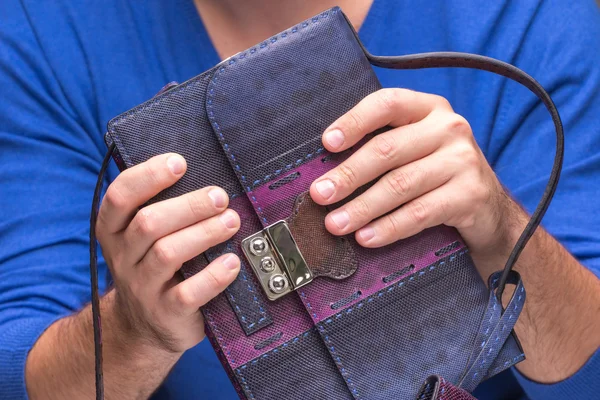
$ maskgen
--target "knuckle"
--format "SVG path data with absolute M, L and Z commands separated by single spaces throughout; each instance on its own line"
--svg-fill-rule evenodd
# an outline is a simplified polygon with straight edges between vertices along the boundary
M 461 228 L 473 228 L 476 224 L 476 220 L 474 215 L 473 214 L 469 214 L 465 216 L 464 216 L 461 221 L 460 224 Z
M 205 197 L 197 193 L 191 193 L 187 198 L 189 208 L 194 218 L 199 219 L 203 217 L 206 213 L 207 209 L 209 209 L 208 203 Z
M 411 204 L 407 211 L 412 222 L 420 226 L 426 222 L 428 216 L 428 212 L 427 208 L 423 202 L 418 200 L 414 200 Z
M 212 245 L 220 242 L 220 238 L 221 238 L 220 234 L 225 233 L 225 229 L 218 229 L 211 223 L 200 223 L 200 227 L 202 234 L 202 236 L 206 239 L 208 243 Z
M 148 208 L 144 208 L 138 212 L 134 218 L 135 230 L 137 234 L 147 237 L 153 237 L 156 231 L 157 227 L 156 216 L 154 212 Z
M 351 213 L 358 217 L 361 221 L 368 220 L 370 215 L 370 208 L 367 201 L 365 201 L 365 199 L 358 198 L 353 201 L 353 203 Z
M 447 130 L 451 133 L 458 136 L 463 137 L 472 137 L 472 132 L 471 127 L 468 121 L 462 116 L 458 114 L 454 113 L 449 118 L 447 122 Z
M 154 258 L 159 266 L 169 265 L 174 264 L 177 258 L 177 253 L 172 245 L 167 244 L 165 241 L 159 240 L 152 247 L 152 251 L 154 255 Z
M 394 159 L 396 154 L 397 148 L 395 141 L 391 135 L 380 134 L 373 138 L 374 145 L 373 147 L 375 155 L 379 159 L 385 161 L 390 161 Z
M 104 197 L 103 201 L 107 203 L 111 208 L 118 209 L 122 209 L 127 207 L 128 203 L 127 197 L 124 195 L 123 190 L 119 184 L 119 183 L 115 181 L 108 188 Z M 105 213 L 101 213 L 103 219 Z
M 348 119 L 347 120 L 351 131 L 356 132 L 362 132 L 365 126 L 365 123 L 363 118 L 362 115 L 354 110 L 350 110 L 347 115 Z
M 353 187 L 353 186 L 357 180 L 357 177 L 353 167 L 347 164 L 348 163 L 344 163 L 338 166 L 337 175 L 341 184 L 347 187 Z
M 195 296 L 191 289 L 186 285 L 179 285 L 175 293 L 175 299 L 177 304 L 183 308 L 189 308 L 194 306 L 195 300 Z
M 387 185 L 391 194 L 398 198 L 405 198 L 410 192 L 412 185 L 410 176 L 405 172 L 401 170 L 393 170 L 388 176 L 387 181 Z
M 487 186 L 483 184 L 479 184 L 474 187 L 472 191 L 472 195 L 477 203 L 478 204 L 484 204 L 488 203 L 492 195 L 492 190 Z
M 387 233 L 387 236 L 393 236 L 397 235 L 400 231 L 401 230 L 400 225 L 401 225 L 396 216 L 395 213 L 391 213 L 393 214 L 388 214 L 385 218 L 387 228 L 385 233 Z
M 106 230 L 106 212 L 101 208 L 100 212 L 99 212 L 95 229 L 95 232 L 97 239 L 101 245 L 102 246 L 104 246 L 104 242 L 106 238 L 105 233 L 108 234 Z
M 449 100 L 442 96 L 438 95 L 432 95 L 434 99 L 435 104 L 440 108 L 443 109 L 452 110 L 452 107 L 449 101 Z
M 396 109 L 397 105 L 400 101 L 400 98 L 404 95 L 410 94 L 412 91 L 404 89 L 383 89 L 379 91 L 378 100 L 379 98 L 379 105 L 386 110 L 391 111 Z M 413 95 L 415 94 L 413 91 Z
M 470 167 L 474 167 L 478 166 L 480 162 L 479 157 L 478 151 L 474 146 L 470 144 L 462 144 L 456 148 L 456 154 L 459 160 L 462 164 Z
M 444 221 L 448 221 L 450 219 L 451 215 L 451 203 L 449 199 L 447 198 L 442 198 L 439 202 L 438 206 L 441 214 L 444 220 Z
M 162 176 L 159 166 L 156 164 L 158 163 L 148 162 L 145 167 L 145 171 L 144 171 L 147 178 L 151 183 L 156 184 L 160 184 L 161 180 L 161 174 Z
M 207 268 L 206 271 L 207 272 L 205 277 L 208 288 L 209 287 L 218 291 L 222 288 L 226 286 L 227 286 L 227 282 L 225 281 L 224 277 L 219 275 L 220 274 L 216 274 L 212 268 Z

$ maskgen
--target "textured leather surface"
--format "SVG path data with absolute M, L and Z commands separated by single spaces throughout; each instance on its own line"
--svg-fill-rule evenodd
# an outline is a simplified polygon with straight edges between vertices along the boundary
M 297 32 L 271 39 L 254 51 L 244 52 L 217 70 L 209 88 L 207 108 L 215 132 L 239 180 L 263 225 L 269 225 L 294 213 L 312 180 L 337 164 L 326 161 L 329 156 L 321 147 L 321 134 L 327 126 L 368 94 L 380 87 L 365 55 L 361 50 L 353 31 L 340 13 L 331 13 L 326 17 L 318 17 L 300 25 Z M 426 275 L 436 277 L 442 270 L 453 271 L 444 275 L 446 282 L 428 288 L 428 278 L 411 281 L 411 295 L 403 295 L 400 289 L 393 295 L 382 296 L 388 289 L 393 290 L 399 279 L 419 276 L 440 259 L 435 253 L 453 243 L 428 241 L 425 237 L 436 237 L 436 232 L 456 232 L 440 226 L 409 241 L 398 242 L 382 250 L 357 248 L 358 272 L 339 282 L 317 279 L 298 292 L 319 331 L 348 387 L 355 398 L 412 398 L 425 376 L 438 371 L 456 383 L 464 371 L 483 315 L 487 306 L 488 291 L 462 246 L 453 249 L 445 256 L 457 262 L 455 270 L 440 268 Z M 310 228 L 306 226 L 297 239 L 301 251 L 311 253 L 316 241 L 310 239 Z M 323 76 L 334 76 L 345 84 L 324 88 Z M 413 264 L 419 265 L 387 281 L 382 279 Z M 446 319 L 427 318 L 431 313 L 422 310 L 440 310 Z M 339 246 L 336 238 L 331 237 L 330 253 L 334 253 Z M 315 64 L 311 54 L 331 54 Z M 328 260 L 328 255 L 318 250 L 312 259 Z M 376 300 L 378 309 L 363 302 Z M 406 348 L 399 338 L 411 338 Z M 427 330 L 428 334 L 415 336 L 415 332 Z M 520 352 L 517 346 L 506 350 Z M 315 217 L 322 210 L 314 208 Z M 323 237 L 332 236 L 321 230 Z
M 106 138 L 108 143 L 114 142 L 117 149 L 114 156 L 118 166 L 122 169 L 141 163 L 156 155 L 168 152 L 180 153 L 186 159 L 188 167 L 186 173 L 177 183 L 161 192 L 150 203 L 174 197 L 207 186 L 219 186 L 224 188 L 232 198 L 239 196 L 243 191 L 230 167 L 226 157 L 214 136 L 205 108 L 208 84 L 213 73 L 214 68 L 176 87 L 169 84 L 153 99 L 112 120 L 109 124 Z M 225 296 L 246 334 L 250 334 L 271 323 L 272 318 L 264 306 L 266 299 L 261 297 L 259 285 L 252 277 L 249 267 L 243 265 L 239 277 L 226 289 Z M 212 250 L 185 263 L 181 271 L 186 278 L 199 271 L 207 265 L 209 259 L 213 259 L 221 254 Z M 244 224 L 252 229 L 258 229 L 259 225 L 257 217 L 251 212 L 244 216 Z
M 320 277 L 327 277 L 338 280 L 347 278 L 355 272 L 358 266 L 358 261 L 351 242 L 345 237 L 337 237 L 330 234 L 326 229 L 324 221 L 328 211 L 326 207 L 320 206 L 313 201 L 308 192 L 303 192 L 296 200 L 292 214 L 288 220 L 290 230 L 296 242 L 315 278 Z
M 445 379 L 436 375 L 434 375 L 427 378 L 422 387 L 417 397 L 417 400 L 475 400 L 475 398 L 466 391 L 455 386 L 450 383 Z
M 282 395 L 275 386 L 292 389 L 282 394 L 291 399 L 316 398 L 405 398 L 416 394 L 423 379 L 431 373 L 442 372 L 454 383 L 472 366 L 467 361 L 476 359 L 472 345 L 480 334 L 482 316 L 487 315 L 489 292 L 477 273 L 456 230 L 441 226 L 381 249 L 366 250 L 349 241 L 345 245 L 322 230 L 318 233 L 330 252 L 306 252 L 316 270 L 330 275 L 340 271 L 340 281 L 323 276 L 301 290 L 273 302 L 267 300 L 245 262 L 235 283 L 203 309 L 211 342 L 243 397 L 269 400 Z M 322 131 L 334 120 L 380 86 L 361 47 L 343 15 L 336 8 L 304 22 L 232 58 L 204 74 L 172 89 L 118 118 L 110 123 L 108 139 L 114 141 L 125 168 L 164 152 L 179 152 L 188 160 L 188 172 L 182 180 L 152 201 L 158 201 L 209 185 L 225 186 L 231 198 L 230 206 L 240 214 L 243 228 L 232 240 L 205 253 L 208 260 L 230 251 L 241 255 L 239 241 L 276 220 L 289 218 L 301 242 L 310 236 L 304 222 L 323 212 L 309 203 L 297 204 L 298 196 L 305 192 L 312 181 L 344 158 L 327 154 L 320 145 Z M 505 345 L 492 350 L 498 356 L 487 360 L 485 377 L 508 367 L 523 354 L 511 335 Z M 194 274 L 207 263 L 199 257 L 184 266 L 184 275 Z M 346 248 L 355 252 L 343 267 L 330 265 Z

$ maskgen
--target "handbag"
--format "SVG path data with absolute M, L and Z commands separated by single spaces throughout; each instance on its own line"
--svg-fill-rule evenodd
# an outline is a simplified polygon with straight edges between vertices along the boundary
M 230 207 L 240 214 L 241 230 L 230 240 L 185 263 L 180 271 L 184 277 L 192 276 L 221 254 L 232 251 L 242 259 L 240 274 L 226 290 L 203 307 L 207 335 L 241 399 L 466 399 L 480 382 L 522 361 L 525 357 L 513 328 L 525 301 L 525 290 L 519 275 L 511 269 L 542 218 L 555 191 L 562 164 L 563 134 L 560 117 L 549 95 L 533 78 L 510 64 L 479 55 L 445 52 L 388 57 L 374 56 L 365 49 L 345 15 L 336 6 L 222 62 L 185 83 L 169 85 L 155 97 L 110 121 L 105 138 L 108 148 L 95 191 L 91 217 L 90 258 L 95 341 L 97 399 L 103 398 L 102 361 L 95 228 L 105 169 L 112 158 L 121 171 L 164 152 L 180 153 L 187 160 L 188 170 L 181 180 L 151 200 L 160 201 L 211 185 L 223 187 L 230 196 Z M 396 69 L 463 67 L 491 71 L 519 82 L 536 94 L 551 113 L 557 136 L 556 156 L 546 191 L 504 267 L 490 277 L 487 285 L 478 274 L 463 240 L 455 229 L 441 225 L 379 249 L 362 248 L 351 235 L 337 238 L 326 231 L 323 220 L 328 209 L 313 202 L 307 192 L 312 181 L 347 158 L 360 145 L 339 154 L 329 154 L 321 145 L 321 136 L 326 127 L 369 94 L 382 88 L 371 66 Z M 505 309 L 500 298 L 508 283 L 516 288 Z

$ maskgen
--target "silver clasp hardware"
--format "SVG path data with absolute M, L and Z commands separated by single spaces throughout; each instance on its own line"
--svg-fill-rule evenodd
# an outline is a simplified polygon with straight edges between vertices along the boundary
M 284 221 L 279 221 L 248 237 L 241 242 L 242 249 L 269 300 L 275 300 L 313 281 L 313 276 L 290 231 L 288 224 Z

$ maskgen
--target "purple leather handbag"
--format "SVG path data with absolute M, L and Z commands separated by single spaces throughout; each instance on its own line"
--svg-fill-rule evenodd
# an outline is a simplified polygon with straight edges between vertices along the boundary
M 553 195 L 562 165 L 563 133 L 559 115 L 550 97 L 534 79 L 511 65 L 486 57 L 460 53 L 431 53 L 394 57 L 379 57 L 368 54 L 341 10 L 332 8 L 230 58 L 189 81 L 168 87 L 163 93 L 110 121 L 106 138 L 109 150 L 98 180 L 91 217 L 91 272 L 97 366 L 97 397 L 103 396 L 96 260 L 95 224 L 105 168 L 112 157 L 122 170 L 169 151 L 184 155 L 189 166 L 184 178 L 151 201 L 159 201 L 210 185 L 222 186 L 230 196 L 230 206 L 240 214 L 243 227 L 235 237 L 184 264 L 181 273 L 188 278 L 224 252 L 236 252 L 242 261 L 241 273 L 229 287 L 202 309 L 206 323 L 206 333 L 242 399 L 285 399 L 465 399 L 480 382 L 520 362 L 525 356 L 512 329 L 525 302 L 525 290 L 518 274 L 511 268 L 539 223 Z M 550 112 L 558 132 L 555 163 L 546 192 L 503 269 L 490 277 L 488 285 L 479 277 L 463 240 L 454 228 L 439 226 L 379 249 L 367 249 L 357 245 L 352 236 L 334 237 L 326 231 L 323 221 L 328 209 L 313 203 L 307 192 L 312 181 L 347 158 L 358 146 L 340 154 L 330 154 L 320 145 L 323 130 L 367 95 L 382 88 L 371 66 L 399 69 L 463 67 L 492 71 L 520 82 L 537 95 Z M 506 284 L 515 285 L 515 292 L 505 309 L 499 300 Z

